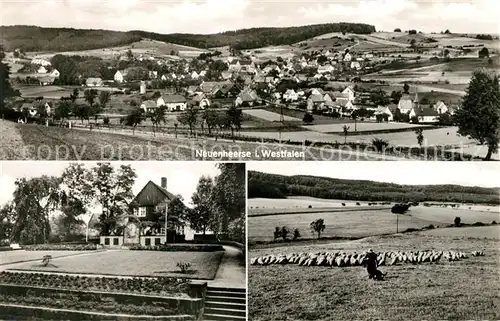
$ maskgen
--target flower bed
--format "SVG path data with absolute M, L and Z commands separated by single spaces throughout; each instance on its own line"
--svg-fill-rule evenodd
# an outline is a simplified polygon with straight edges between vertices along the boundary
M 218 244 L 170 244 L 168 245 L 146 246 L 138 245 L 132 246 L 128 249 L 133 250 L 156 251 L 175 251 L 184 252 L 188 251 L 199 252 L 209 252 L 224 251 L 222 245 Z
M 46 296 L 22 295 L 10 294 L 0 294 L 0 302 L 5 303 L 17 304 L 31 306 L 38 306 L 67 309 L 82 311 L 87 311 L 111 313 L 122 313 L 134 315 L 175 315 L 180 314 L 179 308 L 166 307 L 158 305 L 146 305 L 126 304 L 114 302 L 113 300 L 106 300 L 102 301 L 96 300 L 85 300 L 85 297 L 75 295 L 71 296 L 56 297 Z
M 78 290 L 114 292 L 127 293 L 135 293 L 176 296 L 189 293 L 189 287 L 188 282 L 184 279 L 171 278 L 167 277 L 145 278 L 121 278 L 99 277 L 84 277 L 68 275 L 61 275 L 37 273 L 15 273 L 3 271 L 0 274 L 0 284 L 7 284 L 36 286 L 59 289 L 73 289 Z
M 91 251 L 96 250 L 98 249 L 98 245 L 94 244 L 40 244 L 38 245 L 30 245 L 24 246 L 24 249 L 30 251 L 44 251 L 51 250 L 72 251 Z

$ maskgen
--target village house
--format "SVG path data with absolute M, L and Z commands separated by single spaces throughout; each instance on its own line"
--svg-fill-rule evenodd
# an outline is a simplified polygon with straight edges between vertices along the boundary
M 382 117 L 388 121 L 393 121 L 394 119 L 395 109 L 391 110 L 392 109 L 388 106 L 378 106 L 375 112 L 374 113 L 375 119 L 377 115 L 382 115 Z
M 415 117 L 417 118 L 419 123 L 438 123 L 439 121 L 439 115 L 437 111 L 432 108 L 428 107 L 415 107 L 410 111 L 409 115 L 410 119 L 412 122 Z
M 37 65 L 46 67 L 47 66 L 51 66 L 51 63 L 48 61 L 44 59 L 40 58 L 34 58 L 31 60 L 31 64 L 33 65 Z
M 103 86 L 103 80 L 101 78 L 97 78 L 91 77 L 86 80 L 86 86 L 91 87 L 99 87 Z
M 205 94 L 201 93 L 202 94 L 196 94 L 192 99 L 192 101 L 193 105 L 198 107 L 202 109 L 204 109 L 208 107 L 210 107 L 210 101 Z
M 414 105 L 413 100 L 410 95 L 403 95 L 400 99 L 398 105 L 398 107 L 402 114 L 406 114 L 410 112 L 413 109 Z
M 318 88 L 312 88 L 310 91 L 310 95 L 318 95 L 322 96 L 326 93 L 322 90 L 324 89 Z
M 158 77 L 158 72 L 156 71 L 150 71 L 148 73 L 149 75 L 149 79 L 157 79 Z
M 46 86 L 54 84 L 56 77 L 46 76 L 38 78 L 38 80 L 41 86 Z
M 294 102 L 297 101 L 299 99 L 298 94 L 295 90 L 291 89 L 289 89 L 284 93 L 283 98 L 286 101 Z
M 343 58 L 343 61 L 346 62 L 351 62 L 352 58 L 352 55 L 350 53 L 346 53 Z
M 167 243 L 181 243 L 187 241 L 193 241 L 199 234 L 191 228 L 189 223 L 176 216 L 172 213 L 169 214 L 168 207 L 171 202 L 182 202 L 177 196 L 167 190 L 167 178 L 161 177 L 161 186 L 150 180 L 130 203 L 133 210 L 133 215 L 125 218 L 123 235 L 100 236 L 100 244 L 107 247 L 120 247 L 125 244 L 130 245 L 155 246 Z M 206 234 L 214 234 L 208 230 Z
M 259 97 L 254 90 L 247 90 L 242 92 L 238 95 L 238 96 L 235 101 L 235 106 L 245 106 L 243 105 L 253 106 L 259 104 L 261 99 Z
M 114 81 L 120 83 L 124 82 L 127 74 L 126 70 L 120 70 L 122 71 L 117 71 L 114 76 Z
M 350 86 L 348 87 L 346 87 L 342 92 L 342 94 L 348 95 L 348 99 L 351 101 L 354 101 L 355 99 L 355 93 L 352 87 Z
M 37 70 L 37 73 L 44 74 L 48 72 L 48 71 L 44 66 L 40 66 Z
M 158 107 L 155 101 L 151 100 L 146 100 L 141 104 L 140 108 L 146 113 L 154 112 L 154 110 L 158 108 Z
M 353 61 L 352 63 L 351 61 L 350 68 L 352 69 L 361 70 L 361 65 L 359 61 Z
M 57 69 L 53 69 L 50 73 L 49 75 L 52 77 L 56 78 L 60 77 L 60 73 Z
M 449 109 L 444 102 L 440 101 L 438 101 L 431 107 L 439 114 L 444 114 L 448 112 L 449 110 Z
M 318 73 L 323 74 L 328 73 L 332 73 L 335 69 L 332 65 L 328 64 L 328 65 L 319 66 L 318 69 Z
M 322 95 L 320 94 L 311 94 L 307 100 L 307 111 L 313 111 L 322 110 L 325 102 Z
M 187 102 L 186 98 L 180 95 L 172 94 L 164 94 L 164 95 L 158 98 L 157 101 L 157 107 L 165 106 L 169 111 L 183 111 L 185 110 L 187 106 Z
M 190 75 L 191 79 L 192 79 L 196 80 L 200 78 L 200 75 L 195 71 L 193 71 Z

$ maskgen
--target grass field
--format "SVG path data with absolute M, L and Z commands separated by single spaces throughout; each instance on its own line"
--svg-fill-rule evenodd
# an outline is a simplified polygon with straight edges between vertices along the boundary
M 0 251 L 0 265 L 8 264 L 16 262 L 19 262 L 31 260 L 42 260 L 43 256 L 50 255 L 54 258 L 64 256 L 74 255 L 81 254 L 89 253 L 85 251 L 64 251 L 60 250 L 56 251 L 34 251 L 16 250 L 14 251 Z
M 421 127 L 426 127 L 418 124 L 400 123 L 391 123 L 361 122 L 357 122 L 356 126 L 357 132 L 396 129 L 412 128 Z M 343 133 L 343 129 L 346 124 L 348 126 L 350 131 L 354 131 L 355 127 L 351 122 L 346 123 L 340 123 L 324 125 L 313 125 L 303 126 L 309 130 L 324 133 Z
M 314 213 L 292 214 L 248 217 L 249 243 L 259 241 L 272 241 L 275 227 L 287 226 L 292 231 L 298 227 L 302 238 L 313 238 L 316 236 L 309 230 L 309 224 L 313 221 L 322 218 L 326 226 L 325 230 L 322 234 L 323 237 L 361 237 L 391 233 L 396 233 L 397 229 L 397 223 L 400 232 L 410 228 L 422 228 L 431 224 L 435 225 L 440 223 L 433 220 L 425 220 L 408 215 L 396 215 L 391 213 L 390 209 L 383 210 L 371 210 L 336 212 L 337 211 L 318 213 Z
M 124 46 L 90 50 L 52 53 L 37 53 L 37 57 L 48 59 L 57 54 L 70 55 L 93 56 L 105 59 L 113 59 L 125 54 L 129 49 L 136 55 L 146 54 L 156 56 L 169 56 L 174 51 L 180 56 L 193 57 L 207 51 L 202 49 L 158 41 L 147 39 L 143 39 L 143 40 Z
M 123 275 L 132 276 L 163 276 L 186 277 L 200 279 L 213 279 L 217 271 L 223 252 L 172 252 L 150 251 L 114 250 L 100 252 L 56 259 L 50 261 L 58 267 L 41 267 L 39 263 L 29 262 L 20 265 L 16 265 L 15 269 L 23 269 L 39 271 L 48 271 L 72 273 L 87 274 Z M 192 274 L 181 274 L 179 268 L 175 265 L 179 262 L 191 263 Z
M 262 109 L 252 109 L 248 110 L 243 110 L 244 115 L 245 114 L 272 122 L 277 122 L 281 121 L 281 115 L 277 113 Z M 293 121 L 300 122 L 303 120 L 298 118 L 287 116 L 288 115 L 283 115 L 284 122 L 285 121 Z
M 292 196 L 285 199 L 252 198 L 247 200 L 247 206 L 252 213 L 258 211 L 267 211 L 277 209 L 279 210 L 284 209 L 307 209 L 311 205 L 313 209 L 319 207 L 343 207 L 341 203 L 345 203 L 347 207 L 356 207 L 357 201 L 347 200 L 322 199 L 310 197 L 297 196 Z M 367 202 L 360 202 L 361 205 L 367 205 Z
M 248 156 L 225 156 L 205 157 L 198 155 L 195 151 L 250 153 L 250 158 L 256 160 L 352 160 L 378 160 L 395 158 L 372 153 L 345 152 L 338 150 L 321 150 L 313 147 L 282 145 L 276 143 L 246 142 L 219 139 L 191 138 L 180 135 L 176 138 L 173 134 L 160 134 L 155 137 L 151 133 L 136 131 L 134 136 L 130 130 L 95 129 L 91 131 L 87 129 L 73 129 L 9 123 L 8 127 L 0 126 L 0 136 L 9 139 L 0 145 L 0 155 L 6 154 L 9 160 L 161 160 L 201 160 L 205 159 L 218 160 L 248 160 Z M 296 156 L 266 156 L 263 152 L 282 152 L 280 151 L 303 153 Z
M 444 237 L 465 238 L 477 238 L 482 239 L 487 238 L 496 239 L 500 239 L 500 224 L 495 226 L 473 227 L 447 228 L 436 229 L 419 232 L 421 235 L 438 236 Z
M 400 232 L 410 228 L 419 229 L 432 224 L 436 226 L 445 226 L 453 223 L 455 217 L 459 216 L 463 224 L 469 224 L 480 222 L 488 224 L 493 221 L 500 222 L 500 212 L 498 207 L 476 206 L 473 210 L 469 210 L 467 204 L 457 209 L 452 208 L 432 207 L 421 206 L 413 207 L 404 215 L 391 214 L 390 205 L 376 205 L 368 206 L 366 202 L 359 202 L 360 206 L 355 205 L 356 201 L 329 200 L 301 197 L 302 198 L 272 199 L 257 198 L 248 200 L 248 220 L 249 242 L 270 241 L 274 238 L 273 234 L 275 227 L 287 226 L 291 230 L 298 228 L 303 238 L 315 238 L 314 234 L 309 230 L 309 225 L 312 221 L 320 218 L 324 219 L 326 227 L 321 236 L 328 237 L 363 237 L 396 232 L 396 228 Z M 346 203 L 345 208 L 340 203 Z M 309 204 L 313 208 L 308 208 Z M 264 214 L 267 216 L 257 216 Z
M 271 254 L 300 252 L 345 251 L 366 251 L 369 247 L 377 251 L 400 251 L 433 249 L 438 250 L 457 250 L 469 252 L 482 249 L 486 255 L 482 257 L 473 257 L 456 262 L 442 261 L 436 264 L 381 266 L 381 270 L 388 273 L 385 282 L 375 282 L 368 279 L 366 272 L 362 267 L 333 268 L 316 266 L 306 267 L 291 265 L 249 266 L 249 320 L 400 320 L 497 320 L 500 316 L 500 298 L 498 292 L 500 281 L 498 277 L 499 265 L 499 255 L 498 230 L 488 232 L 484 239 L 468 238 L 469 233 L 447 236 L 438 236 L 425 233 L 447 233 L 450 229 L 438 229 L 422 233 L 401 234 L 382 237 L 372 237 L 359 241 L 255 250 L 250 251 L 249 257 Z M 476 228 L 478 233 L 484 233 L 484 228 Z

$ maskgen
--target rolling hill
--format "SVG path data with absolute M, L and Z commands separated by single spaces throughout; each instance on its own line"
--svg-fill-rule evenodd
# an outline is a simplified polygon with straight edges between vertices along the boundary
M 282 28 L 254 28 L 231 31 L 215 34 L 162 34 L 137 30 L 125 32 L 105 30 L 77 29 L 69 28 L 46 28 L 34 26 L 0 26 L 0 43 L 8 51 L 21 48 L 24 52 L 33 51 L 56 52 L 65 51 L 78 51 L 121 46 L 140 41 L 144 38 L 181 45 L 205 49 L 226 46 L 231 46 L 239 50 L 256 48 L 273 45 L 289 45 L 324 34 L 338 32 L 346 32 L 358 34 L 369 34 L 376 31 L 374 26 L 365 24 L 347 23 L 332 23 Z
M 248 198 L 260 197 L 265 198 L 284 198 L 288 196 L 307 196 L 319 198 L 367 201 L 401 201 L 418 202 L 423 201 L 500 204 L 500 188 L 488 188 L 453 185 L 408 185 L 360 180 L 349 180 L 324 177 L 302 176 L 288 176 L 248 171 Z

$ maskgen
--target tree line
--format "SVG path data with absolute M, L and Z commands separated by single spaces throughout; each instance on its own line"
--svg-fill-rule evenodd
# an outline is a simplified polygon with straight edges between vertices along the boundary
M 128 32 L 121 32 L 105 30 L 90 30 L 67 28 L 45 28 L 34 26 L 8 26 L 0 27 L 0 31 L 9 51 L 20 49 L 24 51 L 77 51 L 127 45 L 145 38 L 205 49 L 230 45 L 238 50 L 257 48 L 272 45 L 288 45 L 296 43 L 324 34 L 336 32 L 363 34 L 369 34 L 377 31 L 373 25 L 357 23 L 332 23 L 284 28 L 252 28 L 207 35 L 199 34 L 162 34 L 136 30 Z
M 126 225 L 126 218 L 131 217 L 137 205 L 132 202 L 134 196 L 132 191 L 137 175 L 134 169 L 129 165 L 113 166 L 109 163 L 98 163 L 90 168 L 78 163 L 73 163 L 68 166 L 60 176 L 43 176 L 31 178 L 21 178 L 16 180 L 12 201 L 0 208 L 0 239 L 23 244 L 35 244 L 74 239 L 80 235 L 85 227 L 84 216 L 93 214 L 97 218 L 88 222 L 97 222 L 91 227 L 98 230 L 100 235 L 121 235 Z M 229 239 L 241 242 L 245 239 L 245 192 L 244 188 L 245 170 L 244 164 L 230 163 L 217 164 L 221 174 L 212 179 L 206 176 L 200 178 L 196 192 L 192 196 L 192 208 L 186 207 L 180 194 L 169 203 L 167 228 L 171 229 L 187 221 L 195 230 L 204 232 L 209 229 L 218 234 L 227 235 Z M 154 215 L 141 223 L 141 228 L 148 226 L 154 228 L 164 225 L 164 216 Z M 101 210 L 92 214 L 96 209 L 91 207 L 97 205 Z M 59 215 L 53 216 L 58 211 Z
M 328 199 L 338 199 L 368 201 L 383 201 L 406 202 L 434 201 L 500 204 L 499 189 L 453 185 L 408 185 L 360 180 L 347 180 L 323 177 L 303 176 L 288 176 L 248 171 L 248 198 L 285 198 L 289 196 L 305 196 Z

